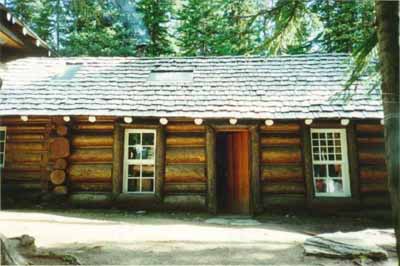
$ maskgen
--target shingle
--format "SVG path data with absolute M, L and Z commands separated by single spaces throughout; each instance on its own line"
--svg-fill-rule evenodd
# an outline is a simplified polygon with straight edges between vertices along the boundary
M 308 54 L 304 55 L 269 57 L 228 57 L 167 58 L 91 57 L 69 58 L 26 58 L 10 62 L 0 67 L 0 76 L 3 80 L 3 85 L 0 91 L 0 115 L 108 115 L 205 117 L 272 118 L 280 119 L 353 117 L 358 118 L 381 118 L 383 114 L 379 90 L 368 94 L 369 89 L 359 83 L 348 103 L 340 97 L 349 93 L 343 90 L 351 66 L 349 58 L 346 54 Z M 193 82 L 148 82 L 148 76 L 155 69 L 166 71 L 193 71 Z M 68 81 L 62 78 L 67 71 Z M 71 74 L 71 66 L 77 66 Z

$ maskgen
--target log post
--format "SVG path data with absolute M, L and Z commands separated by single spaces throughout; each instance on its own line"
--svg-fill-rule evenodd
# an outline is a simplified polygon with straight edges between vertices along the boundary
M 70 155 L 70 142 L 68 138 L 68 131 L 69 133 L 68 124 L 60 117 L 54 117 L 52 122 L 54 123 L 53 130 L 53 137 L 49 141 L 49 158 L 55 161 L 52 168 L 53 169 L 50 174 L 50 181 L 53 187 L 53 193 L 59 195 L 64 195 L 68 194 L 67 177 L 66 170 L 68 166 L 68 162 L 67 159 Z
M 347 133 L 347 142 L 349 158 L 349 170 L 351 186 L 351 192 L 352 198 L 358 201 L 360 200 L 360 186 L 359 182 L 360 176 L 359 172 L 358 159 L 357 138 L 355 130 L 355 124 L 353 119 L 348 126 Z
M 53 170 L 50 175 L 50 179 L 53 185 L 57 186 L 58 185 L 62 185 L 66 180 L 66 174 L 64 170 Z
M 206 144 L 207 162 L 207 178 L 208 182 L 207 201 L 208 211 L 211 213 L 216 213 L 217 209 L 216 183 L 216 145 L 216 139 L 215 130 L 210 126 L 206 126 L 206 140 L 207 146 Z
M 53 194 L 62 195 L 66 195 L 68 194 L 68 190 L 67 186 L 63 185 L 58 186 L 54 187 L 53 192 L 55 193 Z
M 59 159 L 57 159 L 54 165 L 53 169 L 58 170 L 66 170 L 67 166 L 67 161 L 65 159 L 61 158 Z
M 166 148 L 165 150 L 166 145 L 165 130 L 165 126 L 160 126 L 157 130 L 156 142 L 157 146 L 156 157 L 156 175 L 155 192 L 156 196 L 160 201 L 160 203 L 163 199 L 163 189 L 165 174 L 165 160 Z
M 258 126 L 250 126 L 250 131 L 251 137 L 250 135 L 251 161 L 251 184 L 252 206 L 252 211 L 256 213 L 262 212 L 262 207 L 260 179 L 260 140 Z
M 58 127 L 57 125 L 56 131 L 58 136 L 66 136 L 68 133 L 68 127 L 64 125 L 59 125 Z
M 112 192 L 115 194 L 120 194 L 122 191 L 122 182 L 123 174 L 122 176 L 123 154 L 123 135 L 124 133 L 122 127 L 117 123 L 114 128 L 113 135 L 113 155 L 112 178 Z
M 309 208 L 311 206 L 314 195 L 313 178 L 312 162 L 311 151 L 311 145 L 310 126 L 304 125 L 303 124 L 301 128 L 302 130 L 302 136 L 303 142 L 302 140 L 303 145 L 302 149 L 303 151 L 304 165 L 304 171 L 306 186 L 306 187 L 307 204 Z

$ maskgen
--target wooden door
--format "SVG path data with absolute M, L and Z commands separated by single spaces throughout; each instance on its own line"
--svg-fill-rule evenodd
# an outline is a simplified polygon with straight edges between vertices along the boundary
M 227 204 L 227 209 L 233 213 L 247 214 L 250 210 L 249 201 L 249 161 L 249 132 L 233 132 L 228 134 L 227 139 L 227 197 L 228 195 Z

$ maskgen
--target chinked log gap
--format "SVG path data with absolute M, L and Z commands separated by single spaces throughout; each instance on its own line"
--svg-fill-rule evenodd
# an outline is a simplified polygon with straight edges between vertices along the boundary
M 62 119 L 54 118 L 52 127 L 51 136 L 52 136 L 49 141 L 49 158 L 51 162 L 53 162 L 52 170 L 50 174 L 50 180 L 52 187 L 53 194 L 64 195 L 68 194 L 67 180 L 67 176 L 66 171 L 68 164 L 67 158 L 69 157 L 70 153 L 70 142 L 68 138 L 69 128 L 67 123 Z

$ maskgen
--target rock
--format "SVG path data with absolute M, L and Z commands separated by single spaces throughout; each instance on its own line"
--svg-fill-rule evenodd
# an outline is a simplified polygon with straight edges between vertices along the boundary
M 309 238 L 303 243 L 305 254 L 310 255 L 325 257 L 350 259 L 354 258 L 358 258 L 361 256 L 375 260 L 383 260 L 388 258 L 388 253 L 378 245 L 394 245 L 395 243 L 391 237 L 383 230 L 366 230 L 362 231 L 345 233 L 341 232 L 321 234 Z

